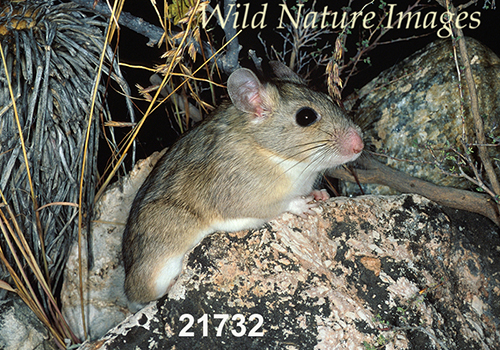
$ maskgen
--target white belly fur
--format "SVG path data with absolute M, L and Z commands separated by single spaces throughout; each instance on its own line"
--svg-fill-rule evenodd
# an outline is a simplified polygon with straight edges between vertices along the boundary
M 284 170 L 284 176 L 287 176 L 291 181 L 292 187 L 290 190 L 289 200 L 291 205 L 297 195 L 306 195 L 311 191 L 316 175 L 313 169 L 309 168 L 307 163 L 284 159 L 273 155 L 270 159 Z M 199 233 L 196 239 L 188 251 L 200 242 L 207 235 L 216 231 L 224 231 L 233 232 L 246 229 L 259 228 L 267 221 L 260 218 L 236 218 L 214 223 L 210 228 Z M 182 271 L 182 260 L 187 251 L 169 259 L 165 264 L 158 275 L 156 282 L 156 287 L 157 299 L 165 294 L 174 278 Z

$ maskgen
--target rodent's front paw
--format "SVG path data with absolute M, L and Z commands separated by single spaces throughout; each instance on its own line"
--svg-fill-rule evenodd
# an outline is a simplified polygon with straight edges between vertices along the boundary
M 291 201 L 289 204 L 287 211 L 294 214 L 306 219 L 308 215 L 316 215 L 317 213 L 311 209 L 318 207 L 319 205 L 316 201 L 324 201 L 329 200 L 330 196 L 326 190 L 322 189 L 323 190 L 313 190 L 309 196 L 304 196 L 298 197 Z
M 310 195 L 311 196 L 317 201 L 326 201 L 331 198 L 330 197 L 329 193 L 324 189 L 320 189 L 322 190 L 313 190 Z
M 306 197 L 303 196 L 296 198 L 290 202 L 287 211 L 306 219 L 308 215 L 313 215 L 316 213 L 311 209 L 318 206 L 317 202 L 313 202 L 314 198 L 313 196 L 308 196 Z

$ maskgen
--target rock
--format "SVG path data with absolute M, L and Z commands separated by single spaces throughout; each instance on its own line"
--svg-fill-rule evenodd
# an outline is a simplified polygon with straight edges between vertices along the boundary
M 123 232 L 131 205 L 136 193 L 162 153 L 156 153 L 147 159 L 137 163 L 133 171 L 119 182 L 110 187 L 100 199 L 97 205 L 97 218 L 93 221 L 92 234 L 93 268 L 84 275 L 83 283 L 84 287 L 86 323 L 88 334 L 92 340 L 100 337 L 130 314 L 123 288 L 124 274 L 121 258 L 121 244 Z M 81 339 L 85 339 L 80 304 L 78 246 L 76 242 L 70 252 L 64 275 L 64 284 L 61 294 L 62 312 L 75 334 Z M 86 237 L 82 243 L 82 266 L 87 268 Z
M 29 350 L 33 349 L 44 350 L 53 350 L 58 349 L 50 339 L 49 331 L 35 315 L 31 309 L 19 298 L 16 296 L 7 300 L 0 301 L 0 349 L 7 350 Z
M 364 132 L 368 148 L 379 153 L 386 153 L 393 158 L 379 157 L 379 160 L 394 168 L 404 171 L 410 175 L 427 180 L 439 185 L 468 189 L 477 188 L 465 179 L 444 175 L 433 163 L 435 158 L 425 145 L 433 149 L 435 155 L 447 172 L 453 166 L 452 162 L 444 160 L 448 151 L 453 147 L 463 151 L 458 144 L 462 134 L 461 101 L 458 78 L 451 40 L 447 39 L 434 42 L 409 57 L 400 63 L 382 73 L 359 91 L 357 100 L 349 106 L 354 111 L 354 119 L 365 125 Z M 500 132 L 499 124 L 500 108 L 500 60 L 491 50 L 473 38 L 466 38 L 467 45 L 478 94 L 481 114 L 484 118 L 486 136 L 498 136 Z M 465 79 L 462 73 L 465 129 L 469 138 L 474 144 L 475 137 L 472 118 L 469 108 L 469 97 Z M 395 192 L 383 186 L 363 185 L 364 193 L 394 194 Z M 346 193 L 359 193 L 358 186 L 348 185 Z M 490 147 L 491 155 L 498 158 L 498 147 Z
M 481 217 L 441 207 L 417 195 L 367 196 L 355 198 L 337 198 L 320 205 L 320 215 L 305 220 L 291 214 L 286 213 L 257 230 L 228 233 L 219 232 L 208 236 L 184 259 L 184 270 L 166 296 L 127 319 L 95 343 L 85 342 L 80 349 L 221 349 L 368 349 L 372 348 L 401 349 L 498 349 L 500 345 L 500 241 L 497 227 Z M 221 326 L 222 315 L 231 318 Z

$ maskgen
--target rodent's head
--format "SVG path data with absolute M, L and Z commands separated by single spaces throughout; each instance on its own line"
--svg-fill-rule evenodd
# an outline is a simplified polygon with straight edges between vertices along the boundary
M 352 122 L 327 94 L 310 90 L 301 78 L 286 66 L 278 62 L 270 62 L 271 66 L 277 78 L 268 83 L 262 84 L 252 71 L 243 68 L 236 71 L 228 78 L 228 91 L 234 106 L 249 118 L 248 127 L 254 138 L 262 147 L 274 153 L 279 157 L 292 160 L 309 163 L 315 170 L 322 170 L 340 165 L 347 162 L 355 160 L 361 153 L 364 146 L 362 141 L 360 128 Z

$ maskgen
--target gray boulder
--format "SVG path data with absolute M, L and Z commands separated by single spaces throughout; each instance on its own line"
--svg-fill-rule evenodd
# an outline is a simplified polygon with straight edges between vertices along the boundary
M 132 316 L 110 331 L 96 343 L 85 343 L 80 349 L 90 349 L 97 344 L 103 349 L 366 349 L 383 345 L 388 349 L 498 349 L 500 345 L 500 253 L 498 228 L 482 217 L 441 207 L 417 195 L 365 196 L 352 199 L 337 198 L 321 205 L 320 214 L 305 220 L 287 213 L 272 221 L 261 229 L 232 233 L 215 233 L 203 240 L 185 259 L 183 272 L 165 297 Z M 226 323 L 221 327 L 222 315 L 229 315 Z
M 470 143 L 474 143 L 475 137 L 473 123 L 469 108 L 469 96 L 463 72 L 461 76 L 463 99 L 460 94 L 458 76 L 451 39 L 440 39 L 418 51 L 398 64 L 383 72 L 360 90 L 356 96 L 351 98 L 347 106 L 352 109 L 354 119 L 364 126 L 364 136 L 368 149 L 387 154 L 390 158 L 378 157 L 379 161 L 411 175 L 440 185 L 473 190 L 477 187 L 465 179 L 444 174 L 442 170 L 451 172 L 454 164 L 448 156 L 455 156 L 453 148 L 463 152 L 459 142 L 464 132 Z M 478 94 L 480 112 L 482 116 L 488 141 L 493 142 L 500 134 L 500 58 L 491 50 L 473 38 L 465 38 L 471 62 L 471 66 Z M 364 193 L 381 194 L 395 194 L 396 192 L 386 187 L 374 185 L 363 185 Z M 360 192 L 356 186 L 348 185 L 344 191 L 351 194 Z M 491 157 L 499 157 L 498 147 L 490 147 Z M 461 110 L 461 100 L 464 111 L 464 125 Z M 472 171 L 466 169 L 465 172 L 472 176 Z M 499 175 L 498 165 L 494 164 Z

